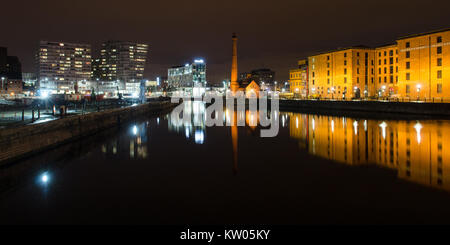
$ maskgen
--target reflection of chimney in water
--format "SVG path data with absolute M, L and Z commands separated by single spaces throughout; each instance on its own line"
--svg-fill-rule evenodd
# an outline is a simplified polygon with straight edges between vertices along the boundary
M 232 142 L 233 152 L 233 173 L 236 174 L 237 174 L 238 170 L 238 138 L 237 117 L 237 113 L 235 110 L 233 114 L 233 119 L 230 121 L 232 122 L 231 129 Z

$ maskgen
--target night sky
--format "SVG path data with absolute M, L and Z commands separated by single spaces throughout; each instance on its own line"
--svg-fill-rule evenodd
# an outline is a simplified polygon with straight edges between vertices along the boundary
M 340 1 L 312 0 L 308 1 L 296 0 L 218 1 L 212 0 L 178 1 L 174 0 L 156 1 L 149 0 L 105 1 L 92 0 L 62 1 L 37 0 L 29 1 L 11 0 L 2 1 L 0 19 L 1 23 L 0 46 L 8 47 L 8 54 L 19 56 L 24 72 L 32 72 L 34 68 L 34 53 L 40 40 L 89 43 L 93 45 L 93 54 L 97 54 L 101 43 L 109 39 L 137 41 L 150 44 L 149 61 L 146 67 L 146 78 L 152 79 L 159 75 L 167 75 L 167 68 L 176 65 L 180 65 L 200 57 L 207 61 L 207 78 L 209 82 L 217 83 L 230 76 L 231 56 L 231 33 L 237 32 L 239 40 L 238 47 L 239 73 L 256 68 L 266 67 L 276 70 L 276 80 L 280 81 L 288 79 L 288 70 L 295 68 L 298 59 L 319 51 L 362 44 L 372 46 L 392 42 L 400 36 L 450 27 L 450 0 L 384 0 L 370 1 L 352 0 Z

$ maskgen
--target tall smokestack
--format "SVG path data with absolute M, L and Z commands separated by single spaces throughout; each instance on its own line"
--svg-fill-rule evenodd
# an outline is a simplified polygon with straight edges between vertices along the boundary
M 237 37 L 235 33 L 233 33 L 232 38 L 232 61 L 231 78 L 231 82 L 230 84 L 231 90 L 233 93 L 237 91 L 238 91 L 239 85 L 237 81 L 238 79 L 238 74 L 237 55 Z

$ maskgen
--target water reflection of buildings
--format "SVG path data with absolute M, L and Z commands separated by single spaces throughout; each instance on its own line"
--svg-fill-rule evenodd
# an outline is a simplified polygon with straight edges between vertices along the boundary
M 128 133 L 126 137 L 118 135 L 114 140 L 109 142 L 102 145 L 102 153 L 107 156 L 110 155 L 118 155 L 125 156 L 129 154 L 129 159 L 146 159 L 148 156 L 148 143 L 149 133 L 150 133 L 148 129 L 150 125 L 149 122 L 142 123 L 131 125 Z
M 281 119 L 290 117 L 289 124 L 291 137 L 299 139 L 300 147 L 305 149 L 312 154 L 325 158 L 351 165 L 374 164 L 396 170 L 399 178 L 404 179 L 425 185 L 450 190 L 450 153 L 442 151 L 446 146 L 450 147 L 450 139 L 442 136 L 450 134 L 450 123 L 442 121 L 393 121 L 361 120 L 339 117 L 286 113 Z
M 205 139 L 206 133 L 205 129 L 206 105 L 201 101 L 185 101 L 183 111 L 189 118 L 185 119 L 179 116 L 168 116 L 168 125 L 169 131 L 173 131 L 179 133 L 184 133 L 186 138 L 189 139 L 193 138 L 196 144 L 203 144 Z

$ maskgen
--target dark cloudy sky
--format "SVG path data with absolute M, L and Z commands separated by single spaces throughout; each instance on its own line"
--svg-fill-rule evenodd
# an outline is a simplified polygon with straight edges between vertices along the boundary
M 208 81 L 217 82 L 229 77 L 231 54 L 231 32 L 237 32 L 239 39 L 239 72 L 262 67 L 273 68 L 276 72 L 277 80 L 288 80 L 288 70 L 294 68 L 298 59 L 318 51 L 361 44 L 376 45 L 393 42 L 395 38 L 403 35 L 450 27 L 450 0 L 382 0 L 374 1 L 352 0 L 335 1 L 327 0 L 254 0 L 229 0 L 225 1 L 213 0 L 141 0 L 107 0 L 61 0 L 57 1 L 43 0 L 10 0 L 1 2 L 0 21 L 1 25 L 0 46 L 6 46 L 10 55 L 17 55 L 21 59 L 24 71 L 29 72 L 34 70 L 33 56 L 39 40 L 91 43 L 95 51 L 101 42 L 110 39 L 127 40 L 144 42 L 150 45 L 149 61 L 146 70 L 146 77 L 151 79 L 158 75 L 166 75 L 168 67 L 186 63 L 197 57 L 203 57 L 208 63 Z

